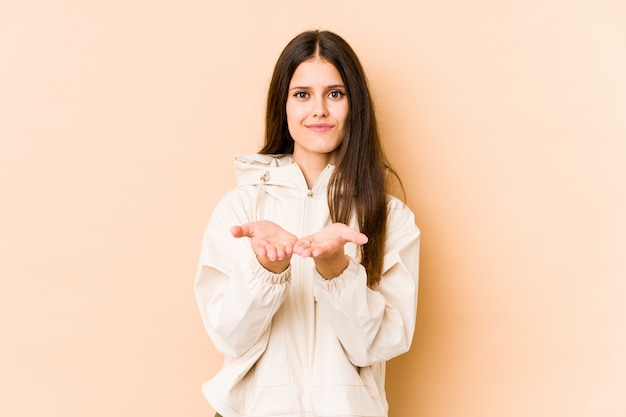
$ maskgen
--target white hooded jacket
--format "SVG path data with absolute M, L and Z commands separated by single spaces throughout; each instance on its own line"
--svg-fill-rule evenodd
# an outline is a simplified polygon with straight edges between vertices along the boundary
M 250 247 L 249 239 L 235 239 L 230 233 L 230 227 L 257 220 L 270 220 L 299 237 L 316 232 L 331 223 L 327 200 L 327 185 L 334 167 L 327 165 L 310 191 L 300 169 L 289 156 L 243 155 L 235 158 L 237 188 L 226 194 L 214 210 L 204 234 L 195 286 L 195 291 L 203 322 L 217 350 L 225 355 L 224 367 L 203 386 L 203 393 L 211 405 L 224 417 L 386 417 L 388 408 L 384 389 L 385 362 L 409 349 L 413 337 L 417 304 L 419 241 L 420 233 L 409 208 L 394 197 L 390 197 L 383 275 L 379 285 L 368 289 L 365 269 L 358 262 L 356 245 L 348 243 L 345 248 L 350 264 L 341 275 L 328 281 L 317 273 L 312 260 L 294 255 L 287 270 L 279 274 L 270 273 L 258 263 Z M 357 223 L 349 225 L 358 230 Z

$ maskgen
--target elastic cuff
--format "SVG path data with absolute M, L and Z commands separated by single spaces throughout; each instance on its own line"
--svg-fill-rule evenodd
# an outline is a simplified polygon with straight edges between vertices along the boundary
M 326 279 L 320 275 L 318 271 L 315 269 L 313 280 L 314 284 L 324 290 L 330 292 L 336 292 L 345 288 L 353 283 L 359 273 L 359 269 L 363 267 L 350 256 L 346 256 L 348 260 L 348 265 L 340 275 L 331 279 Z
M 250 265 L 253 275 L 262 281 L 269 284 L 282 284 L 286 282 L 290 281 L 291 275 L 291 265 L 290 263 L 286 270 L 280 273 L 276 274 L 269 271 L 263 267 L 254 256 L 250 261 Z

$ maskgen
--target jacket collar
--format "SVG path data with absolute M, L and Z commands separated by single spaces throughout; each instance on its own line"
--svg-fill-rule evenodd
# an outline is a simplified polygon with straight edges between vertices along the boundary
M 276 191 L 280 190 L 280 194 L 285 195 L 285 193 L 301 195 L 308 191 L 305 178 L 299 166 L 292 161 L 292 154 L 280 155 L 242 154 L 234 157 L 234 163 L 237 186 L 259 185 L 264 186 L 278 186 Z M 323 190 L 325 196 L 327 183 L 335 166 L 330 165 L 322 172 L 313 188 L 313 191 Z M 268 190 L 276 188 L 274 187 L 264 187 L 270 194 L 274 193 Z

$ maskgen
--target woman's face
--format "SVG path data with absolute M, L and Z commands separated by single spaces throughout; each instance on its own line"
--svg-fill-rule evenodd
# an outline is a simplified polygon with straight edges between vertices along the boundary
M 301 63 L 296 69 L 290 82 L 286 107 L 288 129 L 294 141 L 293 161 L 302 161 L 309 158 L 323 158 L 327 164 L 334 162 L 334 153 L 341 143 L 343 139 L 349 111 L 349 106 L 344 83 L 336 67 L 320 57 L 314 57 Z

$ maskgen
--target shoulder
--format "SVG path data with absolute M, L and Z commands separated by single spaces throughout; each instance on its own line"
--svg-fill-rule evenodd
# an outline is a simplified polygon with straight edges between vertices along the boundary
M 398 238 L 405 235 L 415 235 L 419 236 L 420 231 L 415 221 L 415 216 L 411 208 L 398 198 L 393 196 L 389 196 L 388 205 L 388 228 L 387 233 L 390 238 Z
M 388 208 L 389 216 L 407 216 L 412 218 L 413 220 L 414 216 L 413 211 L 401 200 L 393 195 L 388 195 Z

